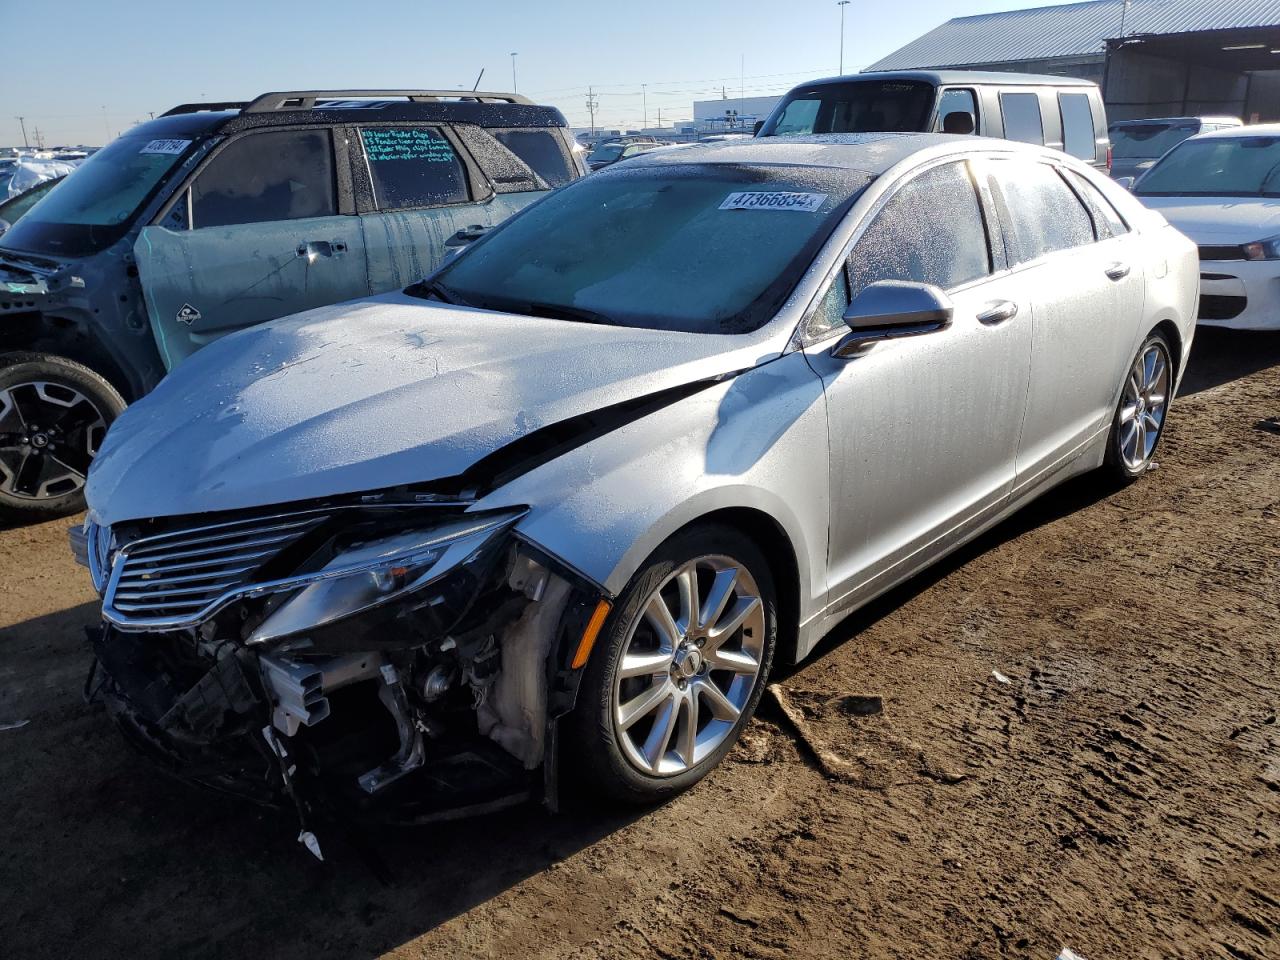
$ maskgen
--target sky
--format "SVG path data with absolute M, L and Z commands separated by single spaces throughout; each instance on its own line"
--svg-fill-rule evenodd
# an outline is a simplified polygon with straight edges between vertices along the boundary
M 573 126 L 587 126 L 587 87 L 598 96 L 597 125 L 633 128 L 648 124 L 691 118 L 694 99 L 777 94 L 806 79 L 837 73 L 840 56 L 840 9 L 834 0 L 653 0 L 619 3 L 609 0 L 416 0 L 306 0 L 302 3 L 279 0 L 58 0 L 29 27 L 28 42 L 15 42 L 36 9 L 29 0 L 0 0 L 0 21 L 9 35 L 0 82 L 0 145 L 23 143 L 17 116 L 25 116 L 28 136 L 38 127 L 47 145 L 97 144 L 178 103 L 202 100 L 246 100 L 269 90 L 370 88 L 471 88 L 483 68 L 482 89 L 509 91 L 513 85 L 511 52 L 515 52 L 517 91 L 560 108 Z M 952 17 L 1049 4 L 1051 0 L 852 0 L 845 8 L 844 71 L 854 72 Z

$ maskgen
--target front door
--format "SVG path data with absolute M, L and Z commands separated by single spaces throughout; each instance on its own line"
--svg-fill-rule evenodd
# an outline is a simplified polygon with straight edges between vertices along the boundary
M 369 289 L 363 238 L 358 217 L 339 213 L 331 131 L 321 128 L 299 128 L 250 134 L 229 141 L 210 158 L 157 224 L 143 228 L 134 247 L 139 276 L 154 334 L 166 368 L 170 369 L 203 345 L 237 329 L 323 305 L 368 295 Z
M 914 177 L 888 200 L 855 245 L 848 266 L 852 294 L 877 280 L 909 280 L 933 284 L 947 291 L 956 309 L 950 327 L 933 333 L 876 344 L 852 360 L 834 357 L 830 338 L 805 350 L 826 388 L 831 455 L 832 514 L 829 538 L 829 593 L 834 613 L 858 603 L 904 578 L 1000 509 L 1010 492 L 1027 388 L 1031 335 L 1027 288 L 992 258 L 984 211 L 965 162 L 936 166 Z M 844 296 L 827 297 L 838 305 Z

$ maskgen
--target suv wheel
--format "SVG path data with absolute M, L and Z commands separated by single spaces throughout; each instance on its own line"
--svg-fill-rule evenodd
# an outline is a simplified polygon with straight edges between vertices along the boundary
M 105 379 L 85 366 L 58 356 L 43 354 L 10 354 L 0 356 L 0 515 L 10 519 L 46 519 L 73 513 L 83 508 L 83 489 L 90 464 L 111 422 L 126 407 L 123 398 Z
M 570 719 L 570 765 L 578 768 L 584 786 L 618 799 L 642 803 L 664 799 L 699 781 L 725 756 L 751 718 L 764 689 L 775 646 L 776 610 L 773 582 L 767 561 L 752 541 L 731 528 L 706 525 L 678 535 L 659 548 L 621 594 L 583 676 L 577 707 Z

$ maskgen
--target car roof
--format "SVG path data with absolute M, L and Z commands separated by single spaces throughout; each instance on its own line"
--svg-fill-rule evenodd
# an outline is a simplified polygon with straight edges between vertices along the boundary
M 797 85 L 805 87 L 821 84 L 830 84 L 874 80 L 914 80 L 940 85 L 965 84 L 1014 86 L 1021 85 L 1083 86 L 1088 87 L 1097 86 L 1093 82 L 1079 78 L 1009 72 L 952 70 L 900 70 L 896 71 L 868 71 L 856 74 L 837 76 L 818 79 Z
M 1202 140 L 1216 138 L 1220 139 L 1229 138 L 1237 138 L 1257 136 L 1280 136 L 1280 123 L 1272 123 L 1270 124 L 1258 124 L 1222 129 L 1199 134 L 1191 139 Z
M 679 151 L 643 153 L 627 161 L 622 170 L 633 170 L 655 166 L 697 164 L 782 165 L 844 169 L 874 176 L 878 176 L 908 157 L 933 147 L 945 146 L 1008 150 L 1025 150 L 1040 154 L 1046 153 L 1044 149 L 1001 139 L 947 134 L 919 133 L 858 133 L 752 138 L 747 140 L 686 144 Z

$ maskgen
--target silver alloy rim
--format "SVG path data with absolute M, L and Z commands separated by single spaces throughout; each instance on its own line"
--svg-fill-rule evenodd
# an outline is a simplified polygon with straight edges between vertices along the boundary
M 1166 351 L 1159 344 L 1153 343 L 1148 346 L 1134 362 L 1126 382 L 1121 406 L 1118 439 L 1121 457 L 1131 472 L 1141 469 L 1149 462 L 1158 440 L 1168 406 L 1170 373 L 1170 367 Z
M 765 615 L 758 587 L 748 570 L 729 557 L 711 554 L 686 562 L 653 591 L 629 628 L 615 671 L 612 708 L 615 737 L 631 765 L 649 776 L 668 777 L 682 773 L 714 752 L 734 731 L 758 681 L 765 640 Z
M 93 402 L 81 392 L 63 383 L 34 380 L 0 389 L 0 492 L 19 499 L 36 500 L 52 499 L 76 492 L 83 487 L 90 462 L 96 454 L 107 427 L 105 416 Z

